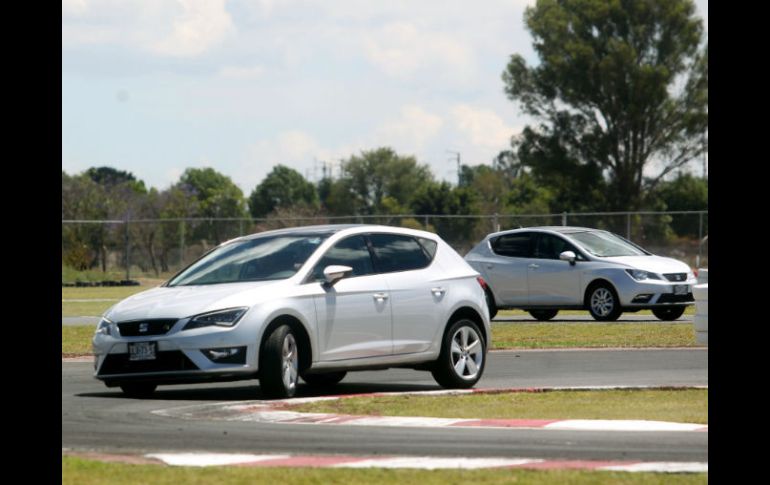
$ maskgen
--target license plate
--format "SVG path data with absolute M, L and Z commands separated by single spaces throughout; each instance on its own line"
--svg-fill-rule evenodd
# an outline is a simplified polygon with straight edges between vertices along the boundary
M 689 293 L 689 290 L 688 285 L 673 285 L 673 293 L 676 295 L 685 295 Z
M 129 361 L 134 361 L 155 360 L 157 352 L 157 342 L 137 342 L 128 344 L 129 356 Z

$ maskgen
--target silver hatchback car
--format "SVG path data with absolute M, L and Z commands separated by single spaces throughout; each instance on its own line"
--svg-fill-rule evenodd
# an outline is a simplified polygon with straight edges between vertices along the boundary
M 495 315 L 498 309 L 525 309 L 537 320 L 551 320 L 561 309 L 587 309 L 597 321 L 616 321 L 622 313 L 650 309 L 660 320 L 675 320 L 683 314 L 686 306 L 694 303 L 692 287 L 697 281 L 688 264 L 669 258 L 657 256 L 615 234 L 602 230 L 578 227 L 557 226 L 524 228 L 493 233 L 489 235 L 466 255 L 465 259 L 487 282 L 486 292 L 491 316 Z

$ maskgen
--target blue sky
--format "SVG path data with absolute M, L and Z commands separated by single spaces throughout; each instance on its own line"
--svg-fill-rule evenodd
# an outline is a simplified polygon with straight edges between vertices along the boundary
M 233 178 L 247 196 L 276 163 L 288 165 L 314 181 L 321 177 L 324 161 L 336 172 L 339 160 L 364 150 L 386 145 L 429 165 L 437 179 L 456 180 L 456 165 L 450 152 L 460 152 L 463 164 L 489 163 L 529 121 L 504 94 L 500 76 L 512 52 L 522 54 L 529 63 L 536 63 L 529 34 L 523 27 L 523 10 L 534 1 L 380 0 L 62 0 L 62 169 L 72 174 L 94 166 L 107 165 L 132 172 L 151 186 L 163 189 L 174 183 L 185 168 L 210 166 Z M 695 4 L 707 27 L 708 2 L 699 0 Z

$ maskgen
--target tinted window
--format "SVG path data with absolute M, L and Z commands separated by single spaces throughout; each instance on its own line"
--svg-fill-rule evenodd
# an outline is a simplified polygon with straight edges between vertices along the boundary
M 569 243 L 560 237 L 548 234 L 539 234 L 537 240 L 535 251 L 535 258 L 548 259 L 559 259 L 560 254 L 565 251 L 573 251 L 577 256 L 580 253 Z
M 258 281 L 284 279 L 294 275 L 310 256 L 330 234 L 314 235 L 289 235 L 261 237 L 234 242 L 217 248 L 204 256 L 171 280 L 167 286 L 204 285 L 248 281 Z
M 493 251 L 499 255 L 511 257 L 531 257 L 531 240 L 530 233 L 518 233 L 516 234 L 509 234 L 500 236 L 493 240 L 491 244 Z
M 413 238 L 408 236 L 388 234 L 374 234 L 369 236 L 376 257 L 379 272 L 390 272 L 411 270 L 425 267 L 429 265 L 430 261 L 420 244 Z
M 364 238 L 361 236 L 353 236 L 342 240 L 337 243 L 330 249 L 326 253 L 317 264 L 313 272 L 313 276 L 316 280 L 324 278 L 323 272 L 324 268 L 330 265 L 340 265 L 349 266 L 353 268 L 352 276 L 360 276 L 374 273 L 371 257 Z
M 428 259 L 432 261 L 435 256 L 437 248 L 437 242 L 430 239 L 424 238 L 417 238 L 419 242 L 422 246 L 426 253 L 427 253 Z

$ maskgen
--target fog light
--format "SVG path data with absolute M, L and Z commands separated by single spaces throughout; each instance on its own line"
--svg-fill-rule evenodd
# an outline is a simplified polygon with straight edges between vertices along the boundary
M 650 301 L 653 295 L 654 294 L 638 294 L 632 301 L 632 303 L 646 303 Z
M 244 364 L 246 355 L 246 346 L 242 347 L 225 348 L 203 349 L 202 352 L 212 361 L 218 363 L 229 363 Z

